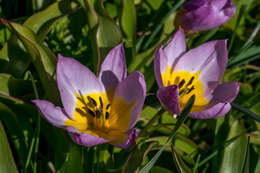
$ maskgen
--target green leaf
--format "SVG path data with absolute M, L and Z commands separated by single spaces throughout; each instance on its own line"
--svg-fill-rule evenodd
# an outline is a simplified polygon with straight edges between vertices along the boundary
M 53 78 L 53 77 L 55 73 L 56 61 L 57 61 L 56 57 L 49 49 L 49 48 L 40 43 L 39 39 L 38 38 L 34 33 L 34 32 L 26 27 L 22 26 L 22 25 L 4 20 L 3 22 L 7 25 L 10 30 L 17 35 L 17 36 L 23 43 L 27 50 L 30 54 L 32 58 L 32 61 L 39 75 L 41 82 L 42 83 L 48 98 L 53 101 L 57 101 L 59 97 L 58 98 L 57 86 L 56 88 L 56 83 Z
M 182 151 L 183 153 L 184 151 L 184 155 L 188 154 L 189 156 L 193 156 L 198 152 L 197 149 L 198 148 L 196 144 L 190 139 L 185 136 L 180 134 L 181 133 L 178 133 L 175 138 L 173 144 L 176 150 L 178 150 L 178 149 Z
M 140 145 L 138 145 L 133 149 L 128 158 L 127 161 L 124 166 L 123 171 L 125 173 L 130 173 L 137 172 L 139 168 L 140 167 L 142 162 L 149 151 L 156 145 L 157 145 L 156 142 L 150 141 L 152 142 L 146 142 Z
M 23 128 L 22 128 L 16 115 L 11 109 L 4 104 L 0 102 L 0 121 L 2 121 L 6 127 L 7 128 L 7 132 L 17 152 L 19 157 L 19 160 L 24 166 L 27 154 L 27 148 L 25 143 L 25 139 L 23 133 Z
M 150 46 L 153 40 L 157 35 L 163 27 L 164 25 L 164 24 L 168 18 L 173 13 L 179 8 L 181 7 L 181 6 L 185 1 L 186 0 L 181 0 L 176 3 L 178 4 L 175 4 L 175 5 L 162 19 L 158 25 L 157 23 L 157 27 L 154 30 L 151 35 L 148 39 L 146 43 L 144 44 L 143 48 L 146 49 Z
M 78 9 L 78 5 L 74 2 L 68 1 L 60 1 L 54 3 L 44 10 L 41 11 L 33 15 L 26 20 L 23 25 L 30 28 L 37 36 L 40 42 L 42 42 L 45 38 L 48 32 L 49 32 L 52 25 L 57 22 L 57 20 L 61 18 L 63 16 L 71 13 Z
M 0 144 L 0 154 L 1 152 L 0 159 L 0 172 L 5 173 L 18 173 L 18 171 L 15 164 L 10 147 L 8 141 L 8 140 L 6 136 L 5 131 L 1 122 L 0 120 L 0 139 L 1 137 Z
M 224 149 L 223 155 L 222 162 L 220 166 L 219 172 L 225 173 L 236 172 L 241 172 L 243 164 L 243 162 L 247 148 L 246 149 L 247 142 L 246 137 L 247 136 L 243 135 L 238 138 L 238 139 L 234 141 L 228 146 Z M 244 128 L 241 123 L 237 120 L 235 120 L 231 127 L 228 137 L 228 139 L 232 138 L 235 136 L 236 136 L 244 131 Z
M 136 17 L 136 12 L 135 7 L 134 0 L 124 0 L 122 4 L 123 4 L 122 11 L 121 22 L 121 26 L 122 30 L 124 33 L 126 37 L 126 47 L 132 47 L 135 51 L 135 47 L 136 29 L 136 24 L 137 26 Z
M 102 60 L 103 60 L 106 55 L 109 51 L 110 50 L 117 45 L 122 41 L 122 36 L 121 31 L 119 27 L 113 20 L 109 15 L 105 9 L 103 4 L 103 0 L 96 0 L 94 5 L 96 13 L 97 13 L 99 18 L 99 22 L 96 35 L 97 40 L 97 44 L 100 50 L 101 61 Z
M 254 173 L 259 173 L 260 171 L 260 157 L 257 162 L 256 168 L 254 169 Z
M 77 9 L 76 3 L 67 1 L 61 1 L 53 4 L 44 10 L 37 13 L 28 18 L 24 23 L 24 26 L 31 28 L 33 32 L 37 34 L 38 40 L 39 42 L 43 42 L 47 34 L 55 22 L 65 15 L 69 14 Z M 0 72 L 5 73 L 9 73 L 16 77 L 21 77 L 24 72 L 31 62 L 31 58 L 21 43 L 13 34 L 10 39 L 5 43 L 0 51 Z
M 3 73 L 7 73 L 11 74 L 15 77 L 21 77 L 24 72 L 29 65 L 31 61 L 30 55 L 27 53 L 23 46 L 21 42 L 17 40 L 18 39 L 14 36 L 12 36 L 7 42 L 3 44 L 3 48 L 0 51 L 0 72 Z
M 255 114 L 256 113 L 251 112 L 250 110 L 239 105 L 234 103 L 231 103 L 232 107 L 249 116 L 255 120 L 259 122 L 260 122 L 260 116 Z
M 83 173 L 84 172 L 82 160 L 82 151 L 81 147 L 75 144 L 73 144 L 70 146 L 70 150 L 67 156 L 66 160 L 63 165 L 61 169 L 61 172 L 68 173 L 75 172 L 75 171 L 79 173 Z
M 2 94 L 5 94 L 10 96 L 21 97 L 27 94 L 31 93 L 32 89 L 31 83 L 28 81 L 27 81 L 20 79 L 16 79 L 10 75 L 9 74 L 5 74 L 1 73 L 0 76 L 0 82 L 1 80 L 0 86 L 0 90 Z
M 180 156 L 175 150 L 175 149 L 174 145 L 171 145 L 171 149 L 173 158 L 175 164 L 178 169 L 178 172 L 183 173 L 192 173 L 192 171 L 185 163 Z
M 231 57 L 228 63 L 228 67 L 234 67 L 243 65 L 252 61 L 254 61 L 260 58 L 260 47 L 258 46 L 253 46 L 251 47 L 237 55 L 238 56 L 232 57 Z
M 110 50 L 117 45 L 122 41 L 122 36 L 121 31 L 119 27 L 113 20 L 109 15 L 105 9 L 103 4 L 103 0 L 96 0 L 90 1 L 84 0 L 80 0 L 80 2 L 86 14 L 88 21 L 88 25 L 90 29 L 89 36 L 90 41 L 91 39 L 91 43 L 92 55 L 93 63 L 96 73 L 98 73 L 102 61 Z
M 172 173 L 172 171 L 168 169 L 162 167 L 156 166 L 155 166 L 151 169 L 150 173 Z
M 165 144 L 162 147 L 148 163 L 141 169 L 139 173 L 148 173 L 155 163 L 166 147 L 169 143 L 175 136 L 176 135 L 179 128 L 184 122 L 186 118 L 187 118 L 190 111 L 194 103 L 195 98 L 194 94 L 188 101 L 180 115 L 176 125 L 172 133 Z

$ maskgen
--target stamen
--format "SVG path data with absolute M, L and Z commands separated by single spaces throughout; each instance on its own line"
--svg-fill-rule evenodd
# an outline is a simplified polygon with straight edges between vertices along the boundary
M 186 94 L 188 94 L 193 90 L 195 89 L 193 85 L 188 91 Z
M 180 79 L 180 78 L 181 77 L 177 76 L 174 81 L 174 84 L 178 84 Z
M 181 87 L 185 84 L 185 80 L 183 78 L 180 83 L 178 85 L 179 88 L 183 88 Z
M 102 98 L 99 96 L 100 105 L 100 109 L 103 109 L 103 105 Z
M 184 93 L 185 89 L 181 89 L 183 90 L 180 90 L 179 95 L 180 96 Z
M 95 117 L 95 113 L 89 109 L 87 109 L 89 114 L 93 116 L 94 117 Z
M 106 110 L 108 110 L 110 106 L 110 105 L 109 103 L 106 107 Z
M 105 119 L 108 119 L 109 118 L 109 114 L 110 113 L 106 112 L 105 117 Z
M 76 111 L 83 116 L 87 115 L 86 114 L 84 111 L 79 108 L 76 108 L 75 111 Z
M 190 80 L 187 84 L 186 86 L 187 86 L 191 85 L 194 79 L 194 76 L 192 76 Z
M 88 101 L 95 106 L 97 106 L 97 103 L 96 102 L 92 97 L 88 96 L 87 97 Z
M 96 112 L 96 117 L 99 118 L 100 118 L 101 113 L 99 109 L 96 109 L 95 114 Z

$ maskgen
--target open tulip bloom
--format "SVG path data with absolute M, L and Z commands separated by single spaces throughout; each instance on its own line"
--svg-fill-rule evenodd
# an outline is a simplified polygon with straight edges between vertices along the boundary
M 202 119 L 215 118 L 224 115 L 229 111 L 231 107 L 230 103 L 235 99 L 239 91 L 239 82 L 227 82 L 219 84 L 225 70 L 228 61 L 227 42 L 226 40 L 220 40 L 208 42 L 186 52 L 186 45 L 185 36 L 183 30 L 180 28 L 169 43 L 165 48 L 160 47 L 156 50 L 154 62 L 154 69 L 157 82 L 159 86 L 159 90 L 157 92 L 157 96 L 162 105 L 168 110 L 178 115 L 192 95 L 195 95 L 195 102 L 189 115 L 194 118 Z
M 65 57 L 61 55 L 58 56 L 57 70 L 56 69 L 58 87 L 63 105 L 63 108 L 57 107 L 49 101 L 43 100 L 35 100 L 33 101 L 45 119 L 55 126 L 64 129 L 68 131 L 73 141 L 81 145 L 92 146 L 103 143 L 109 143 L 121 148 L 127 148 L 134 144 L 138 135 L 138 130 L 133 128 L 137 121 L 143 106 L 146 93 L 146 86 L 143 75 L 139 72 L 136 71 L 127 76 L 127 72 L 124 54 L 124 49 L 122 43 L 111 50 L 101 65 L 101 69 L 98 78 L 87 68 L 74 59 Z
M 217 27 L 221 25 L 226 22 L 234 16 L 235 12 L 235 8 L 232 4 L 232 0 L 192 0 L 184 4 L 184 9 L 183 11 L 179 13 L 180 17 L 179 21 L 182 26 L 189 31 L 196 31 L 212 29 Z

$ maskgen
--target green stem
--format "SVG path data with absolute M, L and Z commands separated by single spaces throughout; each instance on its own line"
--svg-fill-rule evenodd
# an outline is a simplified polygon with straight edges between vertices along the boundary
M 36 173 L 37 173 L 37 158 L 36 160 L 37 156 L 39 147 L 39 143 L 40 129 L 40 121 L 41 119 L 39 113 L 38 114 L 37 119 L 37 123 L 35 132 L 35 136 L 33 137 L 32 144 L 30 150 L 31 150 L 33 149 L 34 145 L 35 142 L 34 154 L 35 162 L 34 160 L 33 168 L 33 172 Z M 39 99 L 39 95 L 37 89 L 34 79 L 30 71 L 29 74 L 29 75 L 31 79 L 34 92 L 36 100 L 37 99 Z M 29 151 L 31 152 L 33 151 L 31 151 Z M 29 153 L 31 154 L 33 153 Z
M 159 120 L 160 116 L 166 111 L 162 108 L 153 116 L 152 120 L 151 118 L 150 120 L 143 129 L 140 133 L 140 136 L 144 136 L 147 132 L 147 131 L 155 122 Z

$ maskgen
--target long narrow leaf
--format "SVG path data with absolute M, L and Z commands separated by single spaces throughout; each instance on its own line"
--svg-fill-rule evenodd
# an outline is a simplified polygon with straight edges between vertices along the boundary
M 195 95 L 193 95 L 188 101 L 180 115 L 175 127 L 173 130 L 172 134 L 170 136 L 167 141 L 162 147 L 148 163 L 141 169 L 139 173 L 148 173 L 153 166 L 155 164 L 159 157 L 162 153 L 166 147 L 169 143 L 175 136 L 176 135 L 179 128 L 184 122 L 188 116 L 189 113 L 194 103 L 195 97 Z

